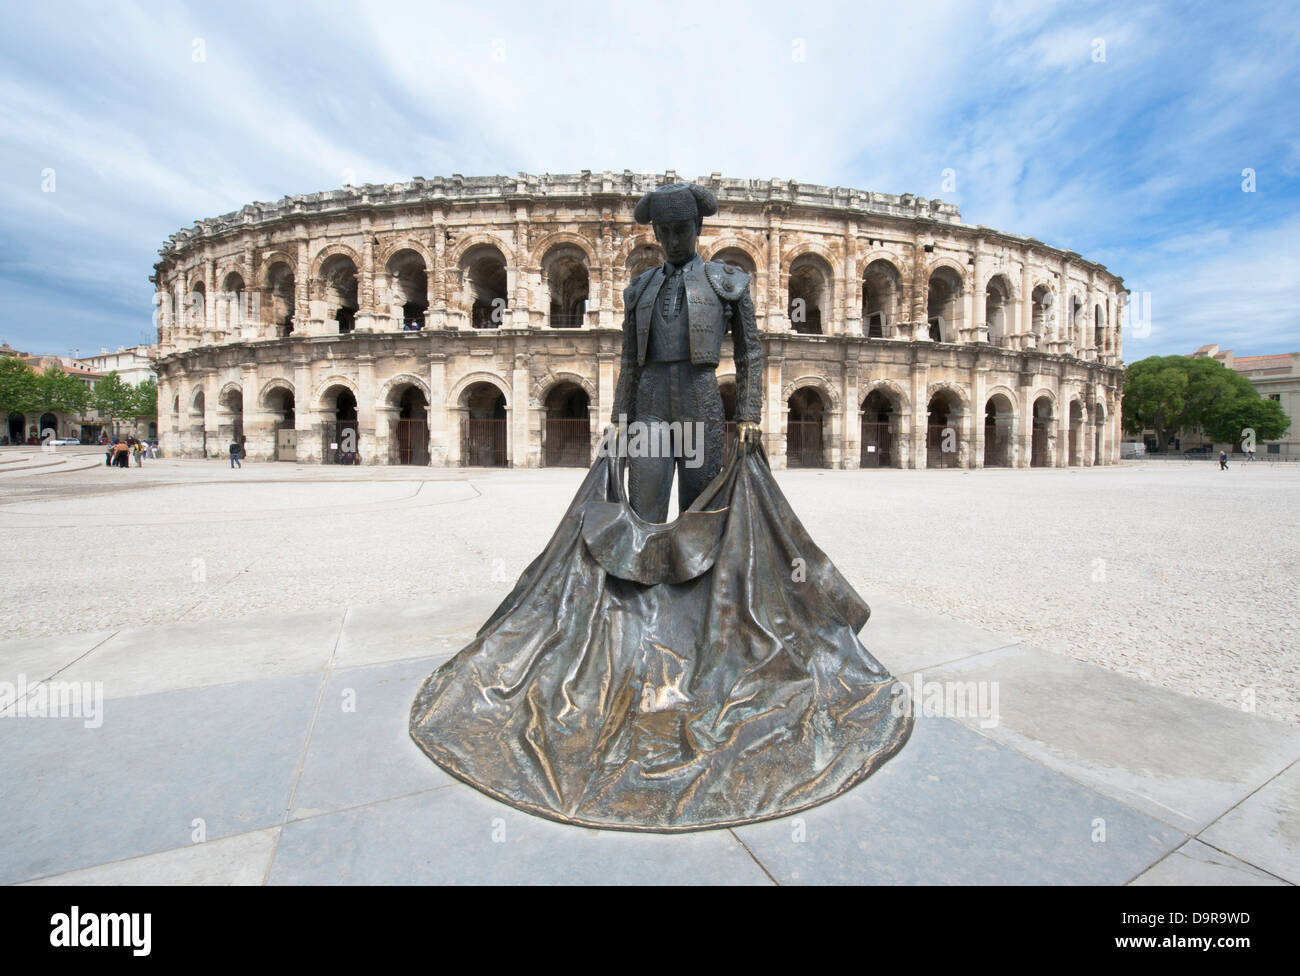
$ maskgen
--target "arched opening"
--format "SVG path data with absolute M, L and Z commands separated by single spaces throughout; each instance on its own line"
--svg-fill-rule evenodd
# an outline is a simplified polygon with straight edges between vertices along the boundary
M 1053 411 L 1050 399 L 1045 396 L 1041 396 L 1034 402 L 1031 450 L 1031 467 L 1046 467 L 1051 465 L 1051 433 L 1053 418 Z
M 579 328 L 585 323 L 589 290 L 589 275 L 586 254 L 574 244 L 560 244 L 548 251 L 542 263 L 543 277 L 547 284 L 550 298 L 549 323 L 554 328 Z
M 224 279 L 218 304 L 219 328 L 229 331 L 238 330 L 246 320 L 245 297 L 245 283 L 242 275 L 237 272 L 229 272 Z
M 1082 439 L 1084 418 L 1082 404 L 1078 399 L 1070 402 L 1069 415 L 1068 450 L 1067 465 L 1078 466 L 1082 464 Z
M 1009 399 L 1003 394 L 996 394 L 989 398 L 986 405 L 984 427 L 984 447 L 983 466 L 987 468 L 992 467 L 1010 467 L 1012 463 L 1013 423 L 1013 407 Z
M 901 467 L 901 457 L 898 447 L 900 415 L 897 399 L 881 389 L 871 390 L 862 403 L 860 468 Z
M 7 419 L 8 429 L 8 442 L 11 444 L 23 444 L 26 440 L 26 435 L 25 431 L 26 419 L 24 414 L 19 412 L 10 412 Z
M 336 322 L 339 334 L 347 334 L 354 331 L 358 302 L 357 269 L 352 260 L 344 254 L 336 254 L 327 259 L 321 266 L 319 286 L 321 295 L 326 304 L 327 319 Z
M 901 277 L 896 267 L 887 260 L 879 259 L 870 263 L 864 271 L 862 294 L 863 332 L 870 338 L 893 337 L 899 303 L 901 296 Z
M 186 322 L 188 329 L 193 332 L 201 333 L 206 325 L 206 287 L 202 280 L 193 283 L 187 299 Z
M 483 244 L 470 248 L 462 257 L 459 264 L 465 284 L 464 301 L 469 305 L 471 324 L 475 329 L 501 328 L 508 305 L 508 275 L 506 262 L 500 250 L 491 244 Z
M 927 468 L 950 468 L 960 466 L 961 406 L 958 396 L 952 390 L 939 390 L 931 398 L 928 405 L 927 430 Z
M 322 462 L 355 465 L 361 463 L 360 438 L 357 401 L 354 393 L 344 385 L 336 384 L 327 389 L 321 399 Z
M 245 441 L 243 418 L 243 397 L 241 389 L 231 388 L 222 393 L 219 398 L 218 424 L 219 434 L 224 448 L 232 442 L 244 445 Z
M 988 331 L 988 340 L 990 344 L 1005 345 L 1011 328 L 1011 288 L 1004 275 L 996 275 L 989 280 L 986 288 L 985 303 L 985 321 Z
M 406 465 L 427 465 L 430 459 L 429 452 L 428 401 L 422 389 L 413 383 L 393 387 L 388 396 L 388 404 L 395 409 L 389 441 L 389 460 L 391 464 Z
M 627 259 L 626 266 L 629 284 L 643 273 L 653 268 L 661 266 L 665 260 L 662 249 L 656 244 L 650 243 L 643 243 L 632 250 Z
M 268 269 L 266 278 L 267 282 L 266 320 L 271 327 L 276 338 L 285 338 L 294 332 L 295 291 L 294 273 L 288 264 L 282 261 L 276 261 Z
M 204 390 L 200 388 L 195 391 L 191 404 L 190 413 L 190 424 L 191 446 L 198 448 L 201 456 L 206 458 L 208 454 L 207 445 L 205 414 L 206 407 Z
M 738 394 L 735 380 L 728 379 L 719 382 L 719 390 L 723 404 L 726 429 L 726 445 L 729 446 L 731 442 L 737 435 L 737 426 L 736 415 Z
M 47 437 L 52 438 L 59 436 L 57 415 L 51 412 L 46 412 L 41 415 L 38 431 L 38 436 L 43 443 Z
M 462 413 L 461 446 L 461 464 L 471 466 L 507 466 L 507 408 L 504 394 L 493 384 L 486 382 L 473 383 L 461 394 L 459 407 Z
M 278 385 L 267 392 L 264 398 L 264 406 L 275 434 L 274 458 L 279 461 L 296 461 L 296 429 L 295 398 L 293 390 Z
M 426 314 L 429 307 L 428 294 L 428 272 L 423 256 L 417 251 L 410 249 L 402 249 L 393 254 L 386 263 L 387 285 L 392 305 L 399 314 L 403 331 L 417 331 L 424 328 Z
M 1094 345 L 1099 355 L 1105 352 L 1105 339 L 1106 313 L 1101 304 L 1095 305 L 1094 326 Z
M 788 401 L 787 436 L 787 467 L 826 467 L 823 430 L 827 411 L 824 400 L 819 391 L 811 387 L 802 387 L 795 390 Z
M 795 259 L 791 266 L 788 291 L 789 295 L 788 314 L 794 331 L 803 334 L 822 334 L 823 306 L 828 303 L 829 293 L 828 283 L 830 276 L 824 261 L 818 255 L 806 254 Z
M 582 387 L 573 382 L 560 382 L 551 389 L 545 398 L 545 424 L 543 446 L 543 463 L 547 466 L 588 466 L 591 460 L 590 397 Z
M 1033 333 L 1040 338 L 1046 336 L 1049 330 L 1049 315 L 1052 302 L 1052 294 L 1046 285 L 1039 285 L 1032 291 L 1031 328 Z
M 1085 307 L 1083 301 L 1077 296 L 1072 296 L 1070 302 L 1070 331 L 1068 339 L 1074 346 L 1076 352 L 1083 347 L 1084 341 L 1085 315 Z
M 960 324 L 962 283 L 959 275 L 952 268 L 940 267 L 931 274 L 928 287 L 927 308 L 928 335 L 931 340 L 938 342 L 954 342 L 958 340 Z

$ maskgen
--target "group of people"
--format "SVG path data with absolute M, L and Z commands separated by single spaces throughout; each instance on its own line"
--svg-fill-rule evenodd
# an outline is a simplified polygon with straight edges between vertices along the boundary
M 131 459 L 135 458 L 135 467 L 142 467 L 144 457 L 157 458 L 157 447 L 152 443 L 139 440 L 133 436 L 116 438 L 116 440 L 107 437 L 100 440 L 105 449 L 105 465 L 126 468 L 130 466 Z

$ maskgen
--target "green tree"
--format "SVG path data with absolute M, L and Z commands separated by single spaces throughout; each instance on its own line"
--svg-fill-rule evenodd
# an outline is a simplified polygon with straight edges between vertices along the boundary
M 150 379 L 137 384 L 132 391 L 132 409 L 131 416 L 138 419 L 151 418 L 156 418 L 158 413 L 157 400 L 158 389 L 156 381 Z
M 59 412 L 69 414 L 80 414 L 84 412 L 90 399 L 90 392 L 80 379 L 63 371 L 60 367 L 53 365 L 35 376 L 32 408 L 36 410 Z
M 97 382 L 91 400 L 91 404 L 101 418 L 112 424 L 115 435 L 117 432 L 117 421 L 121 418 L 134 416 L 135 402 L 135 393 L 132 386 L 123 382 L 115 370 L 110 372 Z
M 1154 429 L 1160 446 L 1165 447 L 1178 431 L 1201 431 L 1213 441 L 1237 443 L 1247 429 L 1254 430 L 1256 440 L 1279 439 L 1290 425 L 1279 404 L 1261 397 L 1249 380 L 1210 357 L 1147 357 L 1131 365 L 1126 372 L 1123 400 L 1123 428 L 1129 434 L 1138 435 L 1146 428 Z
M 0 358 L 0 420 L 6 420 L 11 412 L 25 412 L 34 409 L 36 378 L 35 373 L 26 362 L 16 357 L 6 356 Z

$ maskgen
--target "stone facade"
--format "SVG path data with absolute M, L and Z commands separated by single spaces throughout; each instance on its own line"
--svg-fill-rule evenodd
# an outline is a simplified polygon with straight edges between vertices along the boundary
M 245 437 L 249 457 L 445 465 L 585 463 L 609 416 L 621 353 L 622 290 L 635 275 L 663 260 L 650 228 L 635 224 L 631 210 L 643 192 L 678 176 L 582 172 L 577 175 L 433 179 L 296 196 L 200 222 L 170 237 L 155 268 L 160 435 L 164 452 L 190 456 L 223 452 L 232 437 Z M 706 220 L 698 252 L 748 270 L 765 350 L 763 438 L 773 465 L 964 467 L 1113 463 L 1118 460 L 1123 282 L 1099 264 L 1028 238 L 961 223 L 956 207 L 934 200 L 774 181 L 713 177 L 696 180 L 716 192 L 720 212 Z M 735 367 L 725 357 L 717 371 L 728 400 Z

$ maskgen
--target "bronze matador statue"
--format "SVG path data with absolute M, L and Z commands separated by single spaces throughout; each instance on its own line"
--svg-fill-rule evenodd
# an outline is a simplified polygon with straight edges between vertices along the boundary
M 732 265 L 700 259 L 694 248 L 705 217 L 717 213 L 716 197 L 704 187 L 679 183 L 658 188 L 642 197 L 633 212 L 638 224 L 651 223 L 667 262 L 638 276 L 624 292 L 623 354 L 611 418 L 614 425 L 692 424 L 697 437 L 702 434 L 703 450 L 688 456 L 677 442 L 673 455 L 639 456 L 634 452 L 628 459 L 629 503 L 648 522 L 666 521 L 674 472 L 678 471 L 678 509 L 684 512 L 721 469 L 725 444 L 725 416 L 715 373 L 725 332 L 732 332 L 737 392 L 736 417 L 742 445 L 759 442 L 763 353 L 748 285 L 751 275 Z

